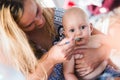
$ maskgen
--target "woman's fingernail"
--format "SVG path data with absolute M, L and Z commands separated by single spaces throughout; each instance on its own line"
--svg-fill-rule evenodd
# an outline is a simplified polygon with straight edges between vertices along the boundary
M 67 41 L 69 42 L 65 42 L 65 44 L 69 44 L 71 42 Z

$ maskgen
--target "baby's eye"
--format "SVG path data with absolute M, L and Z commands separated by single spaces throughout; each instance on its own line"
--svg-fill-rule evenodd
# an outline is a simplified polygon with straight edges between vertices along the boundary
M 81 29 L 85 29 L 86 26 L 84 24 L 82 27 L 81 25 Z
M 71 29 L 68 31 L 73 32 L 74 32 L 74 29 Z

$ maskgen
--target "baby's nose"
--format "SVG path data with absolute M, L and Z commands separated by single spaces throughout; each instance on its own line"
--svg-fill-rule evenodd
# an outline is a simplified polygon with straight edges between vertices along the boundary
M 77 37 L 78 36 L 82 35 L 82 31 L 78 30 L 76 33 Z

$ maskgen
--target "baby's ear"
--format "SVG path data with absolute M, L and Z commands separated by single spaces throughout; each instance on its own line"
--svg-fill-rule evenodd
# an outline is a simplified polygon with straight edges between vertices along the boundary
M 93 31 L 93 27 L 92 23 L 90 23 L 90 27 L 91 33 Z
M 63 32 L 62 32 L 65 37 L 66 35 L 65 30 L 63 28 Z
M 65 31 L 64 28 L 62 34 L 66 35 L 65 34 Z

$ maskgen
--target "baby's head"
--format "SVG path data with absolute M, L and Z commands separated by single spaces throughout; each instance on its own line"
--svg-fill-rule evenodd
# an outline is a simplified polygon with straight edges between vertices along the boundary
M 89 42 L 88 41 L 88 40 L 91 34 L 92 30 L 92 24 L 89 23 L 88 18 L 84 11 L 82 9 L 75 7 L 73 7 L 65 11 L 65 14 L 64 12 L 62 23 L 63 23 L 64 33 L 65 36 L 68 37 L 74 36 L 75 38 L 75 40 L 79 41 L 83 41 L 83 43 Z

